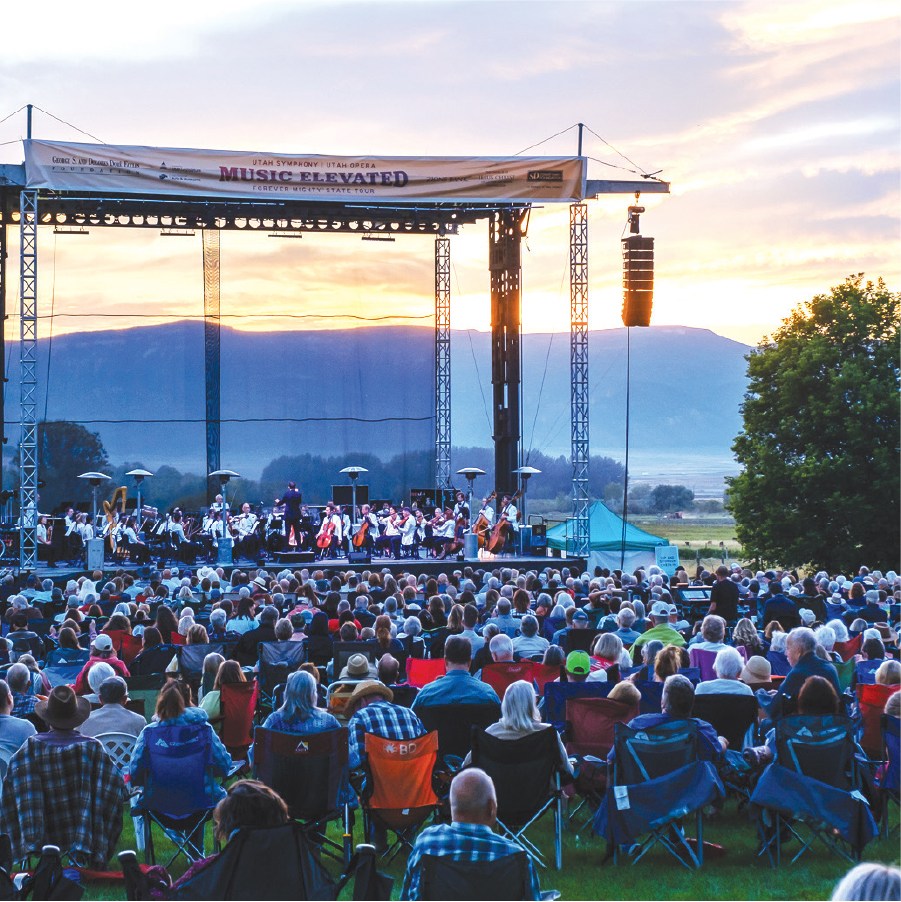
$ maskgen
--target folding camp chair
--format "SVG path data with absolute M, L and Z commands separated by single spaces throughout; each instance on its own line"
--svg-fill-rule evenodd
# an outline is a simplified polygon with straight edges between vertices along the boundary
M 700 867 L 703 862 L 702 808 L 709 803 L 719 784 L 715 774 L 705 773 L 705 768 L 712 770 L 712 765 L 698 760 L 699 737 L 697 724 L 691 720 L 675 720 L 652 728 L 635 729 L 624 723 L 615 724 L 615 760 L 612 782 L 605 801 L 608 811 L 613 798 L 616 809 L 629 811 L 636 819 L 629 838 L 637 840 L 647 832 L 647 837 L 629 853 L 634 865 L 658 842 L 686 867 Z M 696 824 L 696 848 L 687 839 L 681 820 L 693 813 Z M 612 839 L 616 864 L 621 841 L 627 834 L 613 832 Z
M 606 682 L 586 681 L 582 682 L 547 682 L 544 687 L 543 699 L 544 703 L 544 720 L 561 731 L 565 728 L 566 720 L 566 704 L 569 699 L 577 697 L 606 697 L 613 688 L 613 684 Z
M 690 666 L 700 668 L 700 681 L 708 681 L 716 678 L 716 673 L 713 666 L 717 653 L 716 651 L 701 649 L 694 647 L 689 647 L 689 652 Z
M 168 724 L 146 731 L 145 746 L 149 764 L 143 774 L 144 794 L 131 812 L 143 817 L 145 861 L 155 863 L 151 823 L 157 823 L 176 847 L 167 867 L 182 853 L 191 862 L 204 857 L 204 841 L 205 825 L 212 817 L 216 802 L 212 801 L 206 790 L 206 777 L 213 770 L 212 749 L 208 724 L 204 723 L 185 725 Z
M 886 686 L 879 684 L 858 684 L 856 691 L 857 700 L 862 730 L 858 740 L 861 747 L 870 759 L 876 760 L 881 757 L 883 746 L 880 720 L 889 697 L 897 690 L 897 686 Z
M 883 740 L 883 755 L 884 765 L 883 770 L 877 781 L 879 788 L 883 795 L 882 830 L 884 836 L 889 839 L 889 802 L 893 802 L 898 807 L 901 788 L 901 749 L 899 749 L 899 730 L 901 723 L 898 718 L 883 714 L 881 718 L 881 728 Z M 893 832 L 897 832 L 899 828 L 897 824 Z
M 565 651 L 569 653 L 577 650 L 590 652 L 591 646 L 598 632 L 593 629 L 574 629 L 569 630 L 565 635 Z
M 710 723 L 714 728 L 718 736 L 722 736 L 727 739 L 731 750 L 741 752 L 748 729 L 757 723 L 758 701 L 753 695 L 724 694 L 695 694 L 691 716 Z
M 503 900 L 522 900 L 533 899 L 530 867 L 528 855 L 523 851 L 490 861 L 456 861 L 449 855 L 438 856 L 425 854 L 420 857 L 418 867 L 419 875 L 418 898 L 422 900 L 465 900 L 480 899 Z
M 52 688 L 62 685 L 73 685 L 85 664 L 75 663 L 57 664 L 45 666 L 42 672 L 47 678 Z
M 436 810 L 439 801 L 432 788 L 432 773 L 438 756 L 438 735 L 434 732 L 411 740 L 390 740 L 368 733 L 365 737 L 366 761 L 366 782 L 360 799 L 364 814 L 364 834 L 367 842 L 371 842 L 373 822 L 377 821 L 396 835 L 396 841 L 385 853 L 390 861 L 404 847 L 411 851 L 414 833 Z
M 136 656 L 141 653 L 143 645 L 141 637 L 131 636 L 126 635 L 122 637 L 121 641 L 119 657 L 128 668 Z
M 143 700 L 145 718 L 149 720 L 155 712 L 157 699 L 161 690 L 168 678 L 165 672 L 145 675 L 135 675 L 125 678 L 129 697 L 132 700 L 138 699 Z
M 783 837 L 785 828 L 801 842 L 801 848 L 791 861 L 795 862 L 817 839 L 838 856 L 852 862 L 859 860 L 863 848 L 878 831 L 868 806 L 859 792 L 860 783 L 853 743 L 854 722 L 845 716 L 815 716 L 795 715 L 782 718 L 775 723 L 776 761 L 764 771 L 751 797 L 752 808 L 756 810 L 761 846 L 758 854 L 765 852 L 774 868 L 780 864 Z M 765 812 L 771 816 L 772 830 L 765 830 Z M 798 830 L 805 824 L 810 832 L 806 840 Z
M 653 681 L 636 681 L 634 685 L 638 688 L 641 695 L 640 710 L 641 714 L 659 714 L 662 710 L 662 698 L 664 683 Z
M 443 658 L 435 660 L 431 659 L 419 659 L 411 657 L 407 661 L 407 679 L 410 684 L 420 689 L 442 676 L 446 673 L 446 664 Z
M 640 714 L 639 706 L 633 706 L 607 698 L 575 698 L 566 701 L 567 744 L 567 754 L 583 759 L 575 783 L 575 790 L 582 799 L 579 805 L 568 817 L 567 823 L 571 823 L 579 811 L 587 804 L 594 812 L 599 806 L 607 786 L 606 758 L 614 743 L 615 724 L 627 723 Z M 590 757 L 598 762 L 584 760 Z
M 171 895 L 172 900 L 193 900 L 256 899 L 264 897 L 268 900 L 335 899 L 336 889 L 334 881 L 322 864 L 299 824 L 290 823 L 278 827 L 242 828 L 233 836 L 216 859 L 174 890 Z
M 491 663 L 484 666 L 481 671 L 481 680 L 495 690 L 498 696 L 502 701 L 507 688 L 515 682 L 521 680 L 532 682 L 532 676 L 534 665 L 532 661 L 523 661 L 519 662 L 511 662 Z
M 133 676 L 140 675 L 160 674 L 165 673 L 168 666 L 177 653 L 177 646 L 173 644 L 163 644 L 149 648 L 137 655 L 128 666 L 129 671 Z
M 208 654 L 215 653 L 227 657 L 226 650 L 227 646 L 225 642 L 214 642 L 202 644 L 184 645 L 177 648 L 178 663 L 180 676 L 182 680 L 192 687 L 196 694 L 202 682 L 204 660 Z
M 306 644 L 301 642 L 283 641 L 258 643 L 258 657 L 260 696 L 262 707 L 273 708 L 272 692 L 275 686 L 286 682 L 288 675 L 298 670 L 306 658 Z
M 542 698 L 544 694 L 544 687 L 548 682 L 552 682 L 560 679 L 562 667 L 551 665 L 546 665 L 541 663 L 535 662 L 532 668 L 532 679 L 536 687 L 537 695 Z
M 788 675 L 792 668 L 785 654 L 781 652 L 770 650 L 766 656 L 771 665 L 771 672 L 772 676 L 779 676 L 784 677 Z
M 445 770 L 457 770 L 471 749 L 472 727 L 486 728 L 500 719 L 500 706 L 492 703 L 483 704 L 461 704 L 427 705 L 418 708 L 416 712 L 427 731 L 438 731 L 439 763 Z
M 846 662 L 832 664 L 835 668 L 837 675 L 840 691 L 843 693 L 850 688 L 853 682 L 855 674 L 855 662 L 853 659 Z
M 342 671 L 353 654 L 363 654 L 371 664 L 376 660 L 376 646 L 371 642 L 356 642 L 337 642 L 333 643 L 332 671 L 334 680 L 338 680 Z
M 221 733 L 220 737 L 233 759 L 242 758 L 246 761 L 248 749 L 253 742 L 253 720 L 259 693 L 259 684 L 255 681 L 240 683 L 221 683 L 220 688 Z
M 855 676 L 857 684 L 875 684 L 875 676 L 876 672 L 883 662 L 883 660 L 868 660 L 864 661 L 859 661 L 855 663 Z
M 835 642 L 833 648 L 841 657 L 844 662 L 851 660 L 856 655 L 860 652 L 862 641 L 862 633 L 852 639 L 844 642 Z
M 328 713 L 335 717 L 341 725 L 347 724 L 350 718 L 347 712 L 347 705 L 358 683 L 363 680 L 351 679 L 331 683 L 327 688 L 326 692 Z
M 291 817 L 301 822 L 306 836 L 320 846 L 326 853 L 343 861 L 345 867 L 349 864 L 352 851 L 352 824 L 349 804 L 341 801 L 341 790 L 347 779 L 348 752 L 348 730 L 344 728 L 313 734 L 298 735 L 281 733 L 257 727 L 254 734 L 254 776 L 277 792 L 286 802 Z M 325 838 L 324 823 L 339 819 L 343 822 L 343 847 Z M 342 854 L 334 855 L 327 847 L 336 849 Z
M 560 780 L 560 756 L 558 734 L 553 728 L 542 729 L 514 740 L 499 739 L 474 726 L 472 733 L 471 765 L 483 769 L 493 781 L 497 795 L 497 828 L 499 833 L 523 848 L 536 864 L 544 866 L 543 855 L 536 845 L 525 836 L 526 830 L 550 809 L 554 810 L 555 861 L 558 871 L 562 866 L 562 796 Z

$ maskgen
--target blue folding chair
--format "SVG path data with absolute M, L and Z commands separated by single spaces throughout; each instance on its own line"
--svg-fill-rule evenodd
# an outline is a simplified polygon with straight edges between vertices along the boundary
M 698 759 L 699 743 L 698 724 L 692 720 L 675 720 L 652 728 L 634 728 L 622 723 L 616 724 L 614 738 L 615 757 L 612 780 L 608 782 L 608 791 L 595 822 L 595 831 L 606 837 L 613 848 L 614 864 L 618 859 L 621 847 L 628 847 L 634 865 L 655 845 L 660 844 L 686 867 L 700 867 L 703 862 L 703 839 L 702 808 L 723 795 L 723 788 L 712 764 Z M 682 821 L 692 813 L 696 824 L 696 838 L 693 844 L 686 835 Z
M 655 681 L 636 681 L 635 684 L 641 694 L 640 711 L 641 714 L 648 714 L 661 713 L 662 709 L 662 698 L 664 683 Z
M 856 662 L 855 671 L 856 682 L 870 685 L 875 684 L 875 676 L 876 672 L 883 662 L 883 660 L 864 660 Z
M 878 832 L 868 806 L 859 791 L 862 785 L 855 753 L 853 719 L 842 716 L 793 715 L 776 721 L 776 760 L 764 771 L 751 797 L 751 812 L 756 815 L 761 845 L 758 854 L 766 853 L 773 868 L 781 862 L 781 846 L 787 830 L 801 843 L 801 848 L 791 861 L 796 861 L 818 839 L 832 852 L 850 862 L 859 861 L 864 847 Z M 800 831 L 805 825 L 810 834 L 805 838 Z
M 901 730 L 901 722 L 898 718 L 883 714 L 881 718 L 881 726 L 883 741 L 883 756 L 885 767 L 884 771 L 878 783 L 880 789 L 883 794 L 882 827 L 883 834 L 887 839 L 890 835 L 889 826 L 889 801 L 899 807 L 899 790 L 901 790 L 901 749 L 899 749 L 899 730 Z M 899 825 L 896 825 L 891 835 L 899 832 Z
M 132 810 L 132 816 L 142 816 L 145 845 L 145 861 L 155 863 L 151 826 L 154 821 L 159 825 L 177 848 L 166 868 L 182 853 L 191 862 L 204 857 L 205 823 L 212 818 L 216 803 L 206 791 L 207 777 L 214 772 L 226 777 L 214 767 L 209 724 L 204 722 L 190 725 L 169 724 L 146 730 L 145 737 L 146 766 L 140 771 L 145 791 Z
M 545 684 L 543 696 L 544 704 L 544 720 L 562 732 L 566 724 L 566 703 L 568 699 L 578 697 L 606 697 L 613 688 L 614 684 L 609 682 L 584 681 L 586 682 L 549 682 Z

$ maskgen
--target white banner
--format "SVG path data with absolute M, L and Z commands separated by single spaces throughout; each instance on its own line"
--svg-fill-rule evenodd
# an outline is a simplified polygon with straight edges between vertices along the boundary
M 24 141 L 27 188 L 124 194 L 238 198 L 267 197 L 314 201 L 375 202 L 569 202 L 583 200 L 586 175 L 583 158 L 515 157 L 346 157 L 83 144 L 29 140 Z

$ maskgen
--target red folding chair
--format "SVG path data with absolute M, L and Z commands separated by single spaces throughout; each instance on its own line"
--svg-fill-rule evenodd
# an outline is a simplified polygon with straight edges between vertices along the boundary
M 141 637 L 135 637 L 126 634 L 122 636 L 119 654 L 119 656 L 127 668 L 134 659 L 142 650 L 142 641 Z
M 407 678 L 409 684 L 419 689 L 439 678 L 446 673 L 446 664 L 444 659 L 427 659 L 407 658 Z
M 224 683 L 220 685 L 221 739 L 232 757 L 247 760 L 247 752 L 253 741 L 253 721 L 258 695 L 258 682 L 252 681 L 243 683 Z
M 856 691 L 863 732 L 859 740 L 860 746 L 871 760 L 881 760 L 883 749 L 883 740 L 881 728 L 881 718 L 888 698 L 897 690 L 897 686 L 887 686 L 879 684 L 857 684 Z
M 423 736 L 410 740 L 390 740 L 370 734 L 365 735 L 367 779 L 361 799 L 364 815 L 364 833 L 367 842 L 372 842 L 372 820 L 378 821 L 397 836 L 396 841 L 385 854 L 394 849 L 389 861 L 404 847 L 411 851 L 413 837 L 416 831 L 437 808 L 439 801 L 432 787 L 432 774 L 438 757 L 438 732 L 434 731 Z
M 176 645 L 183 646 L 187 644 L 186 637 L 176 632 L 171 632 L 171 644 Z
M 540 663 L 534 663 L 531 676 L 537 687 L 537 693 L 539 697 L 543 697 L 545 684 L 559 679 L 561 675 L 561 667 L 552 665 L 547 665 Z
M 502 701 L 507 688 L 515 682 L 522 680 L 532 682 L 535 663 L 527 660 L 519 662 L 495 662 L 485 665 L 481 672 L 481 680 L 494 689 Z
M 862 644 L 862 633 L 851 639 L 845 642 L 834 642 L 834 651 L 838 653 L 841 657 L 843 662 L 847 662 L 854 656 L 860 653 L 860 649 Z
M 111 640 L 113 644 L 113 648 L 117 655 L 121 658 L 120 652 L 123 638 L 129 635 L 129 634 L 122 630 L 103 630 L 102 633 L 110 636 Z

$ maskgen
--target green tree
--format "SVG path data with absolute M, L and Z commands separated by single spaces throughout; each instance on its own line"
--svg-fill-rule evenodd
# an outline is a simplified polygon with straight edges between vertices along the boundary
M 737 536 L 749 556 L 774 564 L 792 566 L 811 565 L 831 572 L 856 570 L 861 564 L 897 570 L 899 551 L 899 364 L 899 294 L 888 291 L 883 281 L 864 283 L 862 273 L 795 309 L 778 330 L 748 355 L 748 388 L 742 408 L 744 428 L 732 447 L 743 471 L 729 481 L 727 506 L 736 519 Z
M 650 496 L 650 508 L 655 511 L 662 512 L 669 512 L 690 509 L 694 506 L 694 492 L 684 485 L 674 485 L 660 484 L 653 489 Z
M 37 424 L 37 453 L 38 479 L 45 483 L 39 490 L 41 511 L 51 511 L 64 502 L 88 501 L 92 498 L 91 487 L 87 480 L 77 479 L 80 473 L 95 471 L 109 473 L 109 460 L 99 434 L 88 430 L 82 425 L 66 421 L 50 421 Z M 18 468 L 19 458 L 17 453 L 15 463 Z M 14 483 L 18 486 L 18 476 Z

